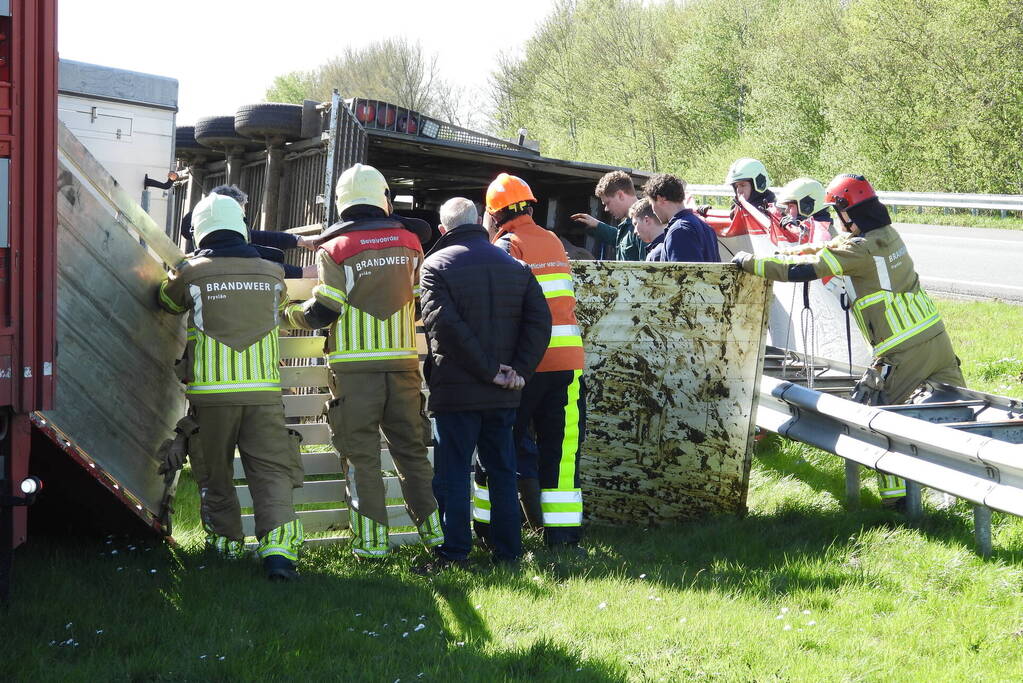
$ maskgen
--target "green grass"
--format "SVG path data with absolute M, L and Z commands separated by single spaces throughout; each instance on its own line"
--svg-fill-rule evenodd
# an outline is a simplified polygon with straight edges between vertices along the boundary
M 988 561 L 974 555 L 969 506 L 930 510 L 918 525 L 880 509 L 872 479 L 865 475 L 859 511 L 846 511 L 841 503 L 844 476 L 840 458 L 771 436 L 759 444 L 750 483 L 750 513 L 743 519 L 727 516 L 660 529 L 588 527 L 585 559 L 551 557 L 533 537 L 521 571 L 450 572 L 430 579 L 415 577 L 407 568 L 424 553 L 408 546 L 383 563 L 358 562 L 341 547 L 309 549 L 301 560 L 302 581 L 294 585 L 267 584 L 255 563 L 217 561 L 202 554 L 193 483 L 186 478 L 179 490 L 176 548 L 124 539 L 34 539 L 16 554 L 14 603 L 0 621 L 0 680 L 47 681 L 280 680 L 431 681 L 1014 681 L 1023 669 L 1023 520 L 996 514 L 993 529 L 995 553 Z M 970 383 L 1007 382 L 990 361 L 1016 354 L 1019 325 L 1011 306 L 941 302 Z
M 1015 397 L 1023 397 L 1023 350 L 1020 346 L 1020 341 L 1023 336 L 1023 307 L 997 302 L 986 302 L 937 300 L 937 304 L 942 315 L 956 351 L 962 362 L 962 368 L 968 387 L 983 391 Z

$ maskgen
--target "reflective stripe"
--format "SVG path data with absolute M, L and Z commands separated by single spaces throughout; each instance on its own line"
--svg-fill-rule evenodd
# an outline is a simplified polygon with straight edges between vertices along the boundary
M 548 348 L 552 348 L 582 346 L 581 331 L 578 325 L 552 325 L 552 332 Z
M 347 305 L 347 298 L 344 293 L 337 289 L 321 283 L 315 286 L 312 292 L 314 296 L 321 295 L 343 306 Z
M 820 251 L 819 254 L 821 258 L 826 264 L 835 276 L 843 276 L 843 270 L 837 258 L 831 253 L 829 249 L 825 248 Z
M 562 490 L 541 491 L 541 503 L 582 503 L 582 494 L 581 490 L 562 491 Z
M 341 352 L 328 354 L 328 358 L 331 363 L 337 363 L 358 361 L 370 359 L 381 360 L 418 359 L 418 353 L 414 352 L 398 352 L 385 351 L 383 352 L 370 352 L 366 353 L 356 352 Z
M 582 512 L 545 512 L 543 514 L 544 526 L 581 526 L 582 522 Z
M 169 281 L 165 280 L 161 284 L 159 288 L 159 296 L 162 303 L 168 308 L 177 313 L 181 313 L 187 309 L 179 305 L 175 302 L 167 295 L 166 291 Z
M 491 518 L 491 506 L 489 498 L 489 491 L 487 487 L 479 485 L 474 480 L 473 505 L 473 520 L 480 522 L 489 523 Z
M 581 370 L 574 370 L 573 378 L 567 390 L 567 400 L 565 408 L 565 425 L 559 473 L 559 489 L 571 489 L 575 488 L 576 460 L 578 454 L 580 433 L 579 429 L 580 415 L 579 407 Z
M 193 320 L 196 327 L 200 330 L 204 329 L 203 321 L 202 302 L 201 290 L 197 285 L 191 284 L 189 286 L 189 293 L 191 294 L 193 301 Z
M 885 257 L 879 256 L 874 256 L 873 258 L 878 279 L 881 289 L 887 291 L 891 291 L 892 287 Z
M 937 312 L 930 316 L 916 325 L 900 333 L 890 337 L 874 347 L 874 354 L 879 356 L 901 343 L 941 321 L 941 317 Z
M 186 390 L 186 393 L 200 394 L 219 393 L 235 393 L 253 391 L 280 391 L 281 388 L 279 383 L 253 383 L 247 384 L 229 383 L 227 384 L 190 384 Z
M 776 263 L 782 265 L 786 264 L 781 259 L 774 257 L 766 257 L 754 260 L 754 273 L 761 277 L 765 277 L 765 267 L 766 263 Z
M 570 274 L 564 274 L 559 273 L 535 276 L 542 289 L 546 298 L 554 298 L 562 296 L 574 296 L 574 285 Z

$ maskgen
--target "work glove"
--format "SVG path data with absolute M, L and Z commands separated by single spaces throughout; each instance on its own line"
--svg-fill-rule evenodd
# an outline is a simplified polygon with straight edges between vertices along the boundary
M 792 230 L 798 230 L 800 226 L 800 222 L 798 218 L 790 215 L 785 215 L 780 222 L 781 227 L 786 228 Z
M 711 205 L 700 205 L 696 207 L 695 212 L 701 216 L 706 217 L 709 212 L 712 208 Z
M 158 473 L 164 475 L 165 479 L 173 479 L 175 473 L 183 467 L 187 456 L 187 437 L 179 432 L 173 439 L 166 439 L 161 445 L 157 452 L 157 459 L 159 463 Z
M 735 253 L 730 262 L 734 264 L 741 268 L 746 261 L 753 259 L 753 256 L 750 252 L 740 251 Z

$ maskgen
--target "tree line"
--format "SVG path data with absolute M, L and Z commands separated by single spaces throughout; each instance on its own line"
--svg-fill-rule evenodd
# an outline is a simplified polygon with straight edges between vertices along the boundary
M 267 93 L 267 100 L 299 102 L 305 97 L 327 99 L 333 86 L 348 95 L 382 99 L 460 124 L 511 138 L 522 126 L 541 143 L 544 155 L 679 174 L 691 182 L 720 183 L 730 162 L 746 155 L 764 160 L 777 184 L 803 174 L 826 181 L 839 172 L 861 172 L 883 190 L 1023 193 L 1023 0 L 699 0 L 656 2 L 637 0 L 557 0 L 531 36 L 522 36 L 518 52 L 498 60 L 488 99 L 455 86 L 438 70 L 436 58 L 405 38 L 388 39 L 358 50 L 351 49 L 315 70 L 279 75 Z
M 699 0 L 683 3 L 652 3 L 635 0 L 559 0 L 517 57 L 504 60 L 493 77 L 496 126 L 508 135 L 523 125 L 549 155 L 681 174 L 692 182 L 720 183 L 730 162 L 741 156 L 763 159 L 777 183 L 806 174 L 826 180 L 840 172 L 859 171 L 885 190 L 1023 193 L 1023 3 L 1016 0 Z

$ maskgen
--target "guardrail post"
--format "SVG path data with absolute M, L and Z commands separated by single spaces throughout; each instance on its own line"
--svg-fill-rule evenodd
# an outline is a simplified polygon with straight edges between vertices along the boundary
M 919 483 L 906 480 L 906 513 L 908 518 L 915 520 L 921 519 L 922 514 L 922 502 L 921 487 Z
M 974 531 L 978 554 L 984 557 L 989 557 L 992 552 L 991 508 L 981 505 L 974 505 Z
M 858 509 L 860 501 L 860 475 L 859 464 L 853 461 L 845 460 L 845 490 L 846 504 L 848 509 Z

